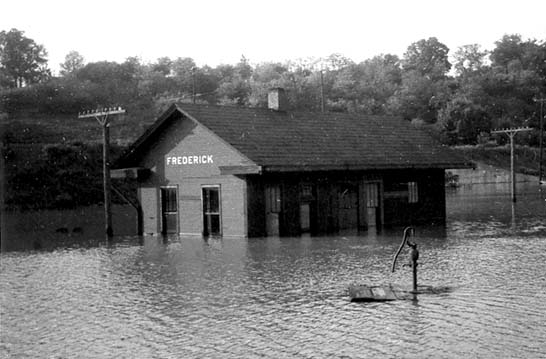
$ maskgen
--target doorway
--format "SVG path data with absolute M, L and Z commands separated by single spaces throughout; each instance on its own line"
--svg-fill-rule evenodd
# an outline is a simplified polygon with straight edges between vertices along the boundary
M 364 182 L 364 186 L 365 204 L 366 202 L 365 210 L 366 224 L 368 228 L 381 228 L 382 224 L 381 192 L 381 181 L 369 181 Z
M 280 185 L 268 185 L 265 189 L 265 197 L 266 219 L 266 236 L 279 236 L 279 218 L 281 210 L 281 190 Z
M 311 230 L 311 210 L 310 203 L 306 202 L 307 203 L 301 203 L 300 206 L 300 228 L 302 233 L 309 233 Z
M 339 208 L 339 230 L 352 229 L 357 229 L 358 225 L 358 188 L 356 184 L 350 183 L 341 183 L 339 189 L 339 194 L 338 198 Z

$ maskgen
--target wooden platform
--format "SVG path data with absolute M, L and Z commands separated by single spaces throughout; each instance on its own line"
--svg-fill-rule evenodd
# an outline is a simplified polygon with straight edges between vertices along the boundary
M 354 284 L 349 287 L 349 295 L 352 302 L 380 302 L 400 300 L 416 300 L 419 294 L 438 294 L 451 291 L 449 287 L 441 287 L 436 288 L 429 286 L 419 286 L 417 292 L 413 292 L 411 287 L 404 287 L 396 285 L 383 285 L 373 286 L 361 284 Z

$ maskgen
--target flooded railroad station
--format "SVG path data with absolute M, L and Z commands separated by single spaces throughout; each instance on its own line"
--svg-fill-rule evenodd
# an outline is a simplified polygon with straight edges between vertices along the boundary
M 507 185 L 476 185 L 446 190 L 446 224 L 437 226 L 416 226 L 415 240 L 419 245 L 419 279 L 422 284 L 446 287 L 450 290 L 436 295 L 420 295 L 417 300 L 380 303 L 351 303 L 346 289 L 353 283 L 386 284 L 410 284 L 411 270 L 403 265 L 393 274 L 389 265 L 400 243 L 403 228 L 393 227 L 379 232 L 370 231 L 321 236 L 242 238 L 226 238 L 174 235 L 141 237 L 130 234 L 135 228 L 118 216 L 113 219 L 118 234 L 111 243 L 106 242 L 93 223 L 83 223 L 76 234 L 69 225 L 67 233 L 51 233 L 40 249 L 33 249 L 32 226 L 39 227 L 38 218 L 52 222 L 57 218 L 82 218 L 81 213 L 49 211 L 36 216 L 5 218 L 9 222 L 16 222 L 20 232 L 13 243 L 3 241 L 0 277 L 0 301 L 1 327 L 0 358 L 21 358 L 123 357 L 132 358 L 200 357 L 215 358 L 265 357 L 278 358 L 365 358 L 369 357 L 438 358 L 481 357 L 541 358 L 546 354 L 546 334 L 542 329 L 546 320 L 546 234 L 545 195 L 535 184 L 521 183 L 518 201 L 512 206 Z M 100 218 L 101 208 L 90 208 L 86 218 Z
M 147 358 L 307 358 L 540 357 L 546 355 L 546 333 L 541 329 L 546 321 L 546 194 L 536 181 L 520 183 L 517 202 L 511 201 L 509 184 L 477 184 L 446 188 L 446 169 L 468 170 L 474 165 L 432 140 L 401 119 L 330 112 L 314 114 L 286 111 L 282 89 L 271 89 L 268 109 L 173 103 L 114 165 L 113 177 L 135 181 L 137 204 L 114 207 L 114 216 L 101 217 L 101 206 L 87 207 L 69 211 L 7 212 L 3 219 L 3 231 L 0 278 L 1 356 L 37 358 L 108 357 Z M 110 235 L 113 226 L 115 237 L 105 240 L 104 223 Z M 415 230 L 408 240 L 408 224 Z

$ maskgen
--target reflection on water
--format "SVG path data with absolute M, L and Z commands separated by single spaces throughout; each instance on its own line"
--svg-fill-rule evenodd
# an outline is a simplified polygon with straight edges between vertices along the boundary
M 542 191 L 535 183 L 521 183 L 518 187 L 517 203 L 513 203 L 510 198 L 510 184 L 477 185 L 460 188 L 448 193 L 447 197 L 448 229 L 452 226 L 455 233 L 465 232 L 478 233 L 489 236 L 505 236 L 516 232 L 522 235 L 535 235 L 544 234 L 546 219 L 546 187 L 542 186 Z
M 2 251 L 45 249 L 69 246 L 93 245 L 105 239 L 104 214 L 102 206 L 91 206 L 72 210 L 54 210 L 11 212 L 2 213 Z M 112 220 L 116 236 L 136 235 L 136 211 L 130 206 L 114 205 Z
M 419 280 L 423 284 L 452 287 L 453 291 L 439 295 L 422 295 L 417 302 L 405 301 L 386 303 L 349 303 L 347 286 L 353 282 L 375 284 L 411 284 L 411 272 L 409 267 L 390 272 L 392 258 L 401 240 L 401 229 L 386 230 L 379 235 L 251 239 L 208 239 L 185 237 L 118 237 L 112 245 L 99 240 L 87 246 L 65 244 L 38 251 L 6 252 L 0 256 L 0 306 L 1 324 L 0 357 L 125 357 L 129 358 L 202 357 L 212 358 L 241 357 L 402 357 L 407 358 L 438 357 L 456 358 L 463 357 L 544 357 L 546 353 L 546 278 L 546 228 L 544 195 L 531 188 L 516 202 L 514 227 L 510 198 L 475 186 L 448 193 L 448 224 L 441 228 L 416 228 L 420 254 Z

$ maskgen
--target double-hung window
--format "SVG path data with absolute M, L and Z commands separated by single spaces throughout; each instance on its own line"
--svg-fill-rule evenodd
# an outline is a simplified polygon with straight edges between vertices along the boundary
M 221 215 L 220 192 L 220 186 L 206 186 L 202 188 L 203 217 L 203 233 L 205 236 L 216 235 L 221 235 Z

